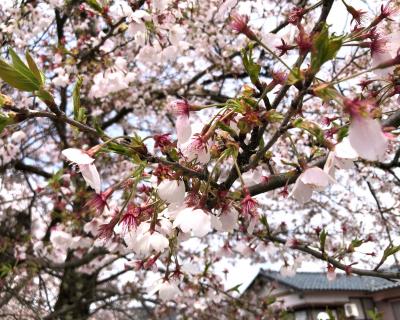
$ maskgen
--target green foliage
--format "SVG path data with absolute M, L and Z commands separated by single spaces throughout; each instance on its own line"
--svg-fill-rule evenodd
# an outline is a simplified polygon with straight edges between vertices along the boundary
M 335 98 L 339 96 L 339 94 L 336 89 L 328 84 L 321 84 L 313 88 L 313 91 L 316 96 L 320 98 L 325 102 L 328 102 L 335 99 Z
M 0 134 L 1 134 L 5 127 L 13 123 L 14 121 L 14 119 L 6 114 L 0 113 Z
M 395 246 L 390 244 L 384 251 L 382 257 L 380 261 L 375 269 L 376 270 L 386 261 L 388 257 L 395 254 L 400 251 L 400 244 L 399 246 Z
M 241 52 L 243 64 L 246 71 L 250 78 L 252 83 L 255 84 L 259 82 L 259 76 L 261 68 L 261 66 L 255 63 L 253 59 L 252 53 L 253 45 L 249 45 L 248 48 L 243 49 Z
M 372 320 L 382 320 L 382 316 L 383 317 L 382 313 L 380 313 L 374 310 L 367 310 L 367 314 L 368 318 L 370 318 Z
M 78 77 L 78 78 L 74 87 L 73 92 L 73 110 L 74 118 L 75 120 L 80 122 L 85 123 L 87 118 L 87 110 L 81 106 L 80 94 L 80 90 L 82 85 L 83 79 L 82 77 Z
M 97 0 L 86 0 L 85 2 L 94 10 L 100 13 L 104 12 L 103 11 L 103 8 L 99 3 Z
M 338 140 L 339 142 L 343 140 L 348 134 L 348 129 L 350 128 L 346 127 L 342 127 L 342 129 L 341 127 L 337 133 L 338 136 Z
M 288 85 L 293 85 L 303 80 L 304 78 L 302 73 L 300 69 L 301 68 L 296 67 L 292 69 L 291 70 L 288 77 L 287 82 Z
M 353 239 L 351 242 L 348 250 L 352 252 L 355 248 L 360 247 L 363 243 L 363 241 L 359 239 L 355 238 L 357 239 Z
M 328 234 L 324 228 L 320 233 L 319 238 L 320 244 L 320 248 L 322 252 L 325 252 L 325 248 L 326 240 Z
M 29 68 L 32 72 L 34 75 L 36 79 L 40 84 L 40 85 L 44 85 L 45 81 L 46 80 L 44 75 L 43 72 L 41 72 L 31 56 L 27 50 L 25 54 Z
M 343 42 L 343 37 L 333 36 L 329 36 L 328 26 L 325 24 L 320 33 L 315 36 L 313 40 L 313 44 L 311 54 L 311 68 L 312 72 L 317 73 L 322 65 L 326 62 L 334 58 L 341 47 Z
M 217 127 L 224 131 L 228 132 L 230 135 L 230 136 L 234 137 L 237 136 L 236 132 L 229 126 L 219 121 L 217 124 Z
M 0 265 L 0 279 L 5 277 L 12 272 L 13 268 L 13 266 L 12 265 L 8 263 L 5 263 Z
M 13 87 L 19 90 L 32 92 L 39 89 L 40 84 L 33 74 L 18 57 L 10 48 L 10 53 L 12 57 L 13 64 L 7 64 L 4 60 L 0 59 L 0 78 L 8 84 Z
M 327 308 L 326 309 L 326 313 L 328 314 L 329 318 L 329 320 L 335 320 L 336 318 L 333 313 L 332 310 L 331 310 Z
M 39 98 L 47 104 L 54 104 L 54 99 L 51 93 L 44 88 L 45 76 L 38 68 L 33 59 L 27 51 L 26 53 L 26 57 L 28 65 L 25 64 L 12 48 L 9 48 L 9 53 L 11 57 L 12 63 L 11 65 L 0 58 L 0 78 L 11 86 L 19 90 L 24 91 L 32 92 Z
M 238 284 L 230 288 L 226 291 L 227 293 L 231 292 L 235 292 L 240 293 L 239 289 L 240 287 L 241 285 L 242 287 L 242 283 L 241 283 L 239 284 Z
M 1 108 L 5 106 L 9 106 L 13 105 L 13 103 L 12 99 L 8 96 L 0 93 L 0 108 Z
M 323 130 L 319 127 L 319 125 L 313 122 L 309 121 L 306 120 L 302 118 L 299 118 L 294 121 L 293 122 L 293 126 L 305 130 L 311 134 L 313 136 L 314 136 L 319 144 L 323 144 L 325 139 Z
M 281 122 L 284 118 L 283 114 L 279 112 L 278 112 L 274 109 L 267 111 L 266 118 L 267 120 L 272 123 Z
M 49 103 L 51 104 L 55 104 L 54 99 L 52 95 L 49 91 L 46 90 L 41 87 L 36 93 L 35 93 L 37 97 L 41 99 L 41 100 L 47 104 Z

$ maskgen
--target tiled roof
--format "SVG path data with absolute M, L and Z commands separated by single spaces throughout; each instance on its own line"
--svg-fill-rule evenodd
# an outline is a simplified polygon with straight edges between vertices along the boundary
M 363 276 L 355 276 L 357 275 L 348 276 L 344 274 L 337 274 L 335 281 L 327 281 L 326 273 L 308 272 L 297 272 L 295 276 L 291 277 L 282 277 L 279 272 L 262 270 L 261 269 L 260 274 L 270 280 L 274 281 L 301 291 L 361 291 L 374 292 L 394 288 L 400 288 L 400 281 L 394 282 L 384 279 L 375 277 Z

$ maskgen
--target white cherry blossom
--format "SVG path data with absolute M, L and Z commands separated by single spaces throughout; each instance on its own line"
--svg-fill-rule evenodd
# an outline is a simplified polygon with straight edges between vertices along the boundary
M 179 227 L 184 233 L 190 233 L 196 237 L 203 237 L 212 230 L 211 225 L 211 216 L 201 209 L 196 209 L 188 207 L 178 212 L 172 226 L 175 228 Z
M 165 179 L 159 185 L 157 189 L 157 192 L 159 196 L 162 200 L 166 201 L 169 203 L 179 204 L 183 203 L 185 196 L 185 186 L 183 181 L 181 181 Z

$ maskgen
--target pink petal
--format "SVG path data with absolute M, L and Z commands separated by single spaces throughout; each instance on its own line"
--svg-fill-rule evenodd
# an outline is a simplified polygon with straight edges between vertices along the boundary
M 317 187 L 326 187 L 330 184 L 331 179 L 328 174 L 321 169 L 317 167 L 313 167 L 305 170 L 305 172 L 300 175 L 299 180 L 300 178 L 302 183 Z
M 178 116 L 176 122 L 176 127 L 177 133 L 178 145 L 180 145 L 184 143 L 189 140 L 190 137 L 192 132 L 190 121 L 188 116 L 182 115 L 183 116 Z
M 388 143 L 387 139 L 383 133 L 379 121 L 375 119 L 369 118 L 359 117 L 355 117 L 352 121 L 350 125 L 349 132 L 349 140 L 352 146 L 359 155 L 360 157 L 369 161 L 382 161 L 384 158 Z
M 375 53 L 372 57 L 372 67 L 375 67 L 384 62 L 391 60 L 393 57 L 390 52 L 384 52 L 382 53 Z M 388 77 L 391 73 L 392 74 L 395 68 L 394 66 L 383 69 L 377 69 L 372 72 L 379 77 L 384 78 Z
M 304 184 L 299 177 L 296 181 L 291 193 L 289 196 L 294 198 L 297 201 L 302 204 L 308 202 L 311 198 L 313 190 L 311 186 Z

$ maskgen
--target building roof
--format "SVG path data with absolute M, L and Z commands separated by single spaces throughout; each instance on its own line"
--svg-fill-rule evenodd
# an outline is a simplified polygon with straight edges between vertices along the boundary
M 400 281 L 394 282 L 381 278 L 365 276 L 358 276 L 356 275 L 348 276 L 344 274 L 337 274 L 335 281 L 328 281 L 327 278 L 326 273 L 316 272 L 297 272 L 295 276 L 291 277 L 282 277 L 279 272 L 273 271 L 261 270 L 260 275 L 272 281 L 274 281 L 301 291 L 360 291 L 375 292 L 388 289 L 396 288 L 400 288 Z

